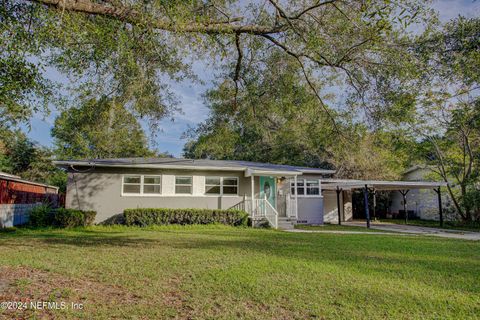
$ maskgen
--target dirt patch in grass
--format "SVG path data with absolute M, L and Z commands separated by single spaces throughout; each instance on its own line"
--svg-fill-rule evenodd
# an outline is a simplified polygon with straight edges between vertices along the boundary
M 0 310 L 0 318 L 21 319 L 34 317 L 42 319 L 61 319 L 65 317 L 71 317 L 86 312 L 92 314 L 93 309 L 110 308 L 115 305 L 120 305 L 128 303 L 136 303 L 141 297 L 131 293 L 119 286 L 108 285 L 86 279 L 76 279 L 45 271 L 27 267 L 0 267 L 0 302 L 17 302 L 17 304 Z M 51 302 L 49 306 L 41 305 L 36 308 L 41 302 Z M 76 309 L 71 303 L 76 303 Z
M 167 281 L 167 291 L 163 295 L 163 302 L 166 308 L 172 308 L 172 318 L 179 319 L 192 319 L 194 315 L 194 309 L 189 304 L 189 297 L 186 292 L 183 292 L 180 288 L 181 282 L 182 282 L 181 278 L 174 276 Z

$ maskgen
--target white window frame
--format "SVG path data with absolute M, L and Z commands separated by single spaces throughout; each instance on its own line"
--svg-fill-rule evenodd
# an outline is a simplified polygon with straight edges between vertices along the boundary
M 122 197 L 123 196 L 136 197 L 143 197 L 141 196 L 150 197 L 155 197 L 162 196 L 162 181 L 163 183 L 162 175 L 148 174 L 143 175 L 137 174 L 124 174 L 126 175 L 122 175 L 121 192 Z M 149 185 L 159 185 L 160 187 L 160 193 L 144 193 L 144 178 L 145 176 L 150 177 L 156 177 L 160 178 L 160 183 L 158 184 L 146 184 Z M 125 184 L 130 185 L 138 185 L 138 183 L 125 183 L 125 178 L 128 177 L 137 177 L 140 176 L 140 193 L 132 193 L 124 192 L 124 186 Z
M 299 179 L 297 177 L 297 186 L 295 186 L 295 193 L 297 194 L 298 198 L 319 198 L 323 197 L 322 195 L 321 180 L 312 178 L 308 179 L 309 178 Z M 308 195 L 307 192 L 307 181 L 314 181 L 312 180 L 318 181 L 319 194 L 317 195 Z M 294 187 L 295 181 L 291 179 L 289 188 L 291 198 L 295 198 L 295 194 L 291 193 L 291 189 Z M 298 194 L 298 183 L 303 183 L 304 194 Z
M 194 187 L 193 189 L 194 185 L 193 176 L 181 175 L 175 175 L 174 178 L 175 178 L 174 185 L 174 195 L 178 195 L 182 196 L 189 195 L 193 195 Z M 178 186 L 189 186 L 191 189 L 190 193 L 177 193 L 176 188 Z M 177 184 L 176 180 L 178 179 L 176 178 L 189 178 L 191 179 L 191 183 L 189 184 Z
M 142 179 L 141 188 L 142 194 L 147 195 L 161 195 L 162 193 L 162 176 L 160 175 L 142 175 Z M 146 193 L 144 190 L 145 185 L 151 185 L 155 186 L 158 185 L 160 189 L 159 191 L 161 192 L 157 193 Z M 145 177 L 148 177 L 159 178 L 160 180 L 158 184 L 156 183 L 145 183 Z
M 219 197 L 218 196 L 226 197 L 231 196 L 235 197 L 239 195 L 239 179 L 238 177 L 228 176 L 205 176 L 205 180 L 204 193 L 205 196 Z M 220 180 L 220 193 L 215 194 L 211 193 L 207 193 L 206 190 L 207 186 L 213 186 L 206 183 L 207 178 L 219 178 Z M 225 194 L 223 190 L 224 186 L 229 187 L 236 187 L 237 191 L 235 194 L 231 193 Z M 237 184 L 233 185 L 224 185 L 224 179 L 235 179 Z

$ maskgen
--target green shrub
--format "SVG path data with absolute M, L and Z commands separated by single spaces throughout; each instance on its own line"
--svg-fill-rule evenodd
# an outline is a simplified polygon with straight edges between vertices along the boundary
M 49 205 L 45 204 L 34 207 L 30 210 L 29 215 L 29 225 L 36 227 L 45 227 L 51 225 L 52 225 L 52 209 Z
M 73 209 L 60 208 L 53 211 L 53 226 L 65 228 L 68 227 L 87 226 L 92 225 L 94 221 L 96 215 L 96 211 L 85 211 Z
M 190 224 L 208 224 L 217 223 L 235 226 L 246 226 L 248 222 L 248 215 L 245 211 L 231 209 L 227 210 L 213 209 L 188 209 L 150 208 L 139 208 L 135 209 L 128 209 L 124 210 L 125 225 L 134 225 L 141 226 L 156 225 L 179 224 L 185 225 Z
M 79 210 L 59 208 L 59 209 L 54 210 L 53 217 L 54 215 L 54 226 L 61 227 L 68 227 L 83 226 L 84 216 L 83 212 Z
M 84 221 L 84 226 L 90 226 L 94 224 L 95 219 L 96 215 L 96 211 L 84 211 L 83 214 L 84 214 L 84 218 L 83 223 Z
M 68 227 L 85 226 L 92 225 L 95 219 L 96 213 L 95 211 L 85 211 L 73 209 L 67 209 L 63 208 L 53 209 L 51 207 L 42 205 L 34 208 L 30 211 L 29 221 L 29 225 L 33 227 L 44 227 L 51 226 L 64 228 Z

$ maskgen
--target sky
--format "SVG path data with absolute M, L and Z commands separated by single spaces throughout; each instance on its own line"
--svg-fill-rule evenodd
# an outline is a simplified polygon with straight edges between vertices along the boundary
M 212 87 L 214 76 L 209 65 L 201 61 L 197 61 L 193 66 L 194 71 L 205 84 L 194 83 L 190 81 L 184 81 L 179 83 L 173 82 L 170 83 L 171 89 L 177 96 L 180 102 L 181 113 L 174 115 L 173 120 L 169 119 L 164 119 L 160 124 L 161 131 L 159 131 L 153 139 L 155 142 L 155 147 L 162 152 L 167 152 L 177 157 L 182 156 L 182 150 L 186 140 L 181 138 L 183 133 L 190 127 L 194 127 L 198 124 L 207 119 L 209 110 L 205 105 L 202 95 L 205 91 Z M 468 17 L 480 16 L 480 0 L 440 0 L 433 2 L 432 7 L 438 11 L 441 21 L 447 21 L 460 15 Z M 23 127 L 23 129 L 31 139 L 45 146 L 52 146 L 53 141 L 50 132 L 57 114 L 53 112 L 47 117 L 37 114 L 31 121 L 30 128 Z M 68 81 L 65 77 L 51 69 L 47 71 L 47 77 L 63 82 Z M 146 133 L 149 133 L 148 128 L 145 124 Z

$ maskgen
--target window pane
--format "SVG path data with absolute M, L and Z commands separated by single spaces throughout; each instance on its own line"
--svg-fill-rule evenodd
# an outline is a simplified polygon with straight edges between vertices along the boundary
M 220 185 L 220 178 L 218 177 L 206 177 L 206 184 L 209 185 Z
M 220 194 L 220 186 L 206 186 L 206 190 L 205 193 L 210 194 Z
M 123 188 L 123 192 L 126 193 L 140 193 L 140 185 L 124 185 Z
M 304 188 L 302 187 L 300 188 L 299 186 L 298 191 L 298 195 L 304 195 Z
M 176 186 L 175 189 L 175 193 L 180 194 L 190 194 L 192 193 L 191 190 L 192 187 L 190 186 Z
M 144 183 L 147 184 L 160 184 L 160 177 L 156 176 L 145 176 L 144 179 Z
M 223 181 L 223 185 L 236 186 L 237 184 L 237 179 L 235 178 L 224 178 Z
M 192 184 L 192 177 L 176 177 L 176 184 Z
M 309 187 L 311 188 L 307 188 L 307 195 L 319 195 L 319 188 L 317 187 Z
M 124 179 L 124 183 L 140 183 L 141 179 L 140 176 L 125 176 Z
M 291 189 L 291 194 L 294 195 L 295 193 L 295 189 L 293 186 Z
M 319 182 L 318 180 L 317 180 L 307 180 L 307 186 L 317 186 L 318 188 Z
M 144 193 L 157 194 L 161 193 L 160 192 L 160 185 L 144 185 Z
M 223 189 L 223 194 L 237 194 L 237 187 L 229 186 L 224 186 Z
M 302 181 L 298 181 L 297 184 L 298 187 L 303 187 L 304 186 L 304 182 Z

